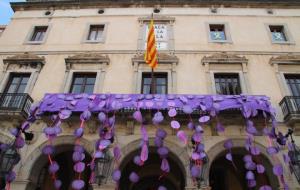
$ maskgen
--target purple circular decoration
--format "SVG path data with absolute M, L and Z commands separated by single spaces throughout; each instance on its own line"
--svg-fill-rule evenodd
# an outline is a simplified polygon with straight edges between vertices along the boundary
M 76 190 L 78 190 L 82 189 L 85 185 L 85 184 L 83 180 L 74 180 L 72 183 L 72 188 Z
M 233 147 L 233 143 L 231 139 L 229 139 L 225 141 L 224 144 L 224 148 L 229 149 L 231 149 Z
M 136 165 L 141 166 L 142 164 L 142 162 L 139 155 L 136 155 L 133 160 L 133 161 Z
M 163 186 L 159 186 L 158 189 L 159 190 L 167 190 L 167 188 Z
M 74 132 L 74 135 L 75 137 L 80 138 L 83 136 L 84 130 L 82 127 L 77 128 Z
M 5 177 L 6 182 L 10 183 L 15 180 L 16 176 L 16 173 L 14 171 L 10 171 Z
M 173 101 L 168 101 L 167 105 L 170 107 L 175 107 L 176 105 L 177 104 Z
M 245 155 L 243 158 L 244 162 L 252 162 L 252 156 L 250 155 Z
M 167 159 L 165 158 L 162 159 L 161 167 L 160 167 L 162 171 L 167 172 L 167 174 L 170 170 L 170 167 Z
M 261 190 L 272 190 L 272 188 L 270 186 L 266 185 L 262 186 L 258 189 Z
M 283 168 L 281 164 L 278 164 L 274 166 L 273 169 L 273 173 L 278 176 L 282 176 L 283 174 Z
M 188 105 L 184 105 L 183 108 L 183 112 L 187 114 L 191 114 L 193 111 L 192 107 Z
M 259 164 L 257 166 L 257 172 L 261 174 L 265 172 L 265 169 L 263 165 Z
M 54 153 L 54 147 L 51 145 L 46 145 L 45 148 L 44 146 L 42 150 L 43 154 L 48 155 L 50 155 Z
M 135 183 L 139 181 L 139 176 L 134 172 L 132 172 L 129 177 L 129 178 L 131 182 Z
M 205 123 L 209 121 L 210 120 L 210 116 L 203 116 L 199 118 L 199 122 L 201 123 Z
M 194 160 L 199 160 L 200 159 L 200 155 L 198 153 L 194 152 L 194 154 L 193 152 L 191 158 Z
M 156 135 L 156 136 L 162 139 L 163 139 L 167 136 L 167 132 L 164 130 L 159 128 L 158 130 L 157 128 Z
M 85 168 L 85 164 L 83 162 L 79 162 L 75 164 L 73 170 L 74 168 L 74 172 L 75 170 L 78 174 L 79 173 L 83 172 Z
M 90 119 L 91 115 L 92 115 L 90 111 L 89 110 L 86 110 L 80 115 L 80 119 L 83 121 L 88 121 L 86 120 Z
M 58 115 L 59 115 L 59 118 L 63 120 L 66 119 L 70 117 L 72 113 L 72 111 L 68 110 L 63 110 L 61 111 L 60 111 Z
M 155 105 L 154 104 L 152 101 L 146 101 L 145 103 L 146 107 L 151 108 Z
M 195 129 L 196 131 L 196 132 L 200 133 L 204 133 L 204 131 L 202 127 L 203 126 L 197 125 Z
M 248 170 L 256 170 L 257 168 L 256 164 L 255 163 L 251 161 L 252 162 L 246 162 L 245 164 L 245 168 Z
M 141 123 L 143 122 L 143 120 L 142 113 L 139 111 L 135 111 L 133 114 L 133 118 L 137 121 Z
M 111 141 L 109 140 L 101 140 L 100 142 L 99 149 L 102 150 L 108 147 L 111 143 Z
M 267 148 L 267 152 L 269 155 L 273 155 L 278 153 L 278 149 L 275 147 L 269 147 Z
M 56 134 L 55 131 L 56 130 L 52 127 L 45 127 L 47 128 L 43 128 L 45 129 L 43 130 L 45 134 L 51 136 Z
M 180 127 L 180 123 L 178 121 L 174 120 L 172 121 L 171 122 L 171 127 L 174 129 L 179 129 Z
M 74 147 L 74 151 L 82 153 L 84 153 L 84 148 L 80 145 L 75 145 Z
M 173 108 L 169 110 L 168 113 L 169 117 L 175 117 L 177 114 L 177 112 L 175 108 Z
M 254 188 L 255 187 L 257 183 L 256 184 L 256 180 L 248 180 L 247 186 L 250 188 Z
M 112 174 L 112 179 L 116 182 L 118 182 L 120 180 L 121 176 L 121 171 L 119 170 L 114 170 Z
M 97 151 L 94 153 L 94 157 L 97 158 L 103 158 L 104 156 L 103 152 L 101 151 Z
M 163 145 L 163 140 L 160 138 L 159 137 L 155 137 L 154 143 L 156 147 L 162 147 Z
M 247 171 L 246 175 L 246 179 L 249 180 L 255 180 L 255 177 L 253 172 L 251 171 Z
M 167 147 L 160 147 L 160 149 L 159 147 L 157 151 L 158 153 L 161 157 L 166 157 L 168 155 L 169 151 Z
M 177 136 L 179 139 L 179 140 L 185 144 L 187 144 L 188 138 L 186 134 L 183 130 L 181 130 L 177 132 Z
M 53 127 L 53 128 L 56 135 L 57 135 L 61 133 L 62 133 L 62 128 L 60 126 L 57 126 Z
M 187 125 L 190 130 L 193 130 L 195 127 L 193 122 L 192 121 L 187 124 L 189 125 Z
M 202 139 L 202 137 L 201 133 L 194 133 L 192 137 L 192 138 L 195 142 L 200 143 Z
M 59 169 L 59 164 L 58 166 L 57 162 L 54 161 L 54 163 L 53 161 L 51 165 L 50 163 L 49 169 L 49 173 L 53 174 L 57 172 Z
M 105 113 L 101 112 L 98 114 L 98 117 L 99 121 L 104 122 L 106 121 L 106 117 L 107 118 Z
M 13 136 L 17 136 L 19 132 L 19 129 L 15 128 L 11 128 L 10 131 L 10 132 Z
M 83 160 L 85 156 L 84 155 L 83 153 L 77 152 L 73 152 L 72 156 L 72 160 L 75 162 L 79 162 Z
M 260 149 L 256 146 L 252 146 L 251 148 L 250 146 L 251 153 L 254 155 L 259 155 L 260 153 Z
M 233 161 L 233 158 L 231 153 L 227 153 L 225 157 L 226 157 L 227 160 L 232 161 Z
M 201 171 L 200 167 L 199 167 L 195 165 L 193 167 L 192 165 L 191 171 L 191 175 L 194 179 L 195 178 L 199 177 Z

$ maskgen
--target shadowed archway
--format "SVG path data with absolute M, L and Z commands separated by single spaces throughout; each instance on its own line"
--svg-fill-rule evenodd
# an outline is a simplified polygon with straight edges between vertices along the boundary
M 156 152 L 157 149 L 154 147 L 149 147 L 149 154 L 148 159 L 143 166 L 137 166 L 133 161 L 134 156 L 139 155 L 141 150 L 136 150 L 127 155 L 123 160 L 120 167 L 122 174 L 120 181 L 120 190 L 157 190 L 160 185 L 164 186 L 169 190 L 184 190 L 185 186 L 185 178 L 182 166 L 178 158 L 176 158 L 176 155 L 169 151 L 169 156 L 167 157 L 170 167 L 170 172 L 165 176 L 161 178 L 162 172 L 160 168 L 161 160 L 159 156 Z M 140 179 L 136 184 L 130 182 L 129 177 L 130 173 L 134 171 L 139 175 Z

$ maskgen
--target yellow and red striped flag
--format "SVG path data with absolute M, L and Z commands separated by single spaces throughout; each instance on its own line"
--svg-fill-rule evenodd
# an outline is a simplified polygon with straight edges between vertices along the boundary
M 153 18 L 150 22 L 148 35 L 147 38 L 147 44 L 144 59 L 147 64 L 153 69 L 157 66 L 158 63 L 157 58 L 157 54 L 156 45 L 155 36 L 154 25 Z

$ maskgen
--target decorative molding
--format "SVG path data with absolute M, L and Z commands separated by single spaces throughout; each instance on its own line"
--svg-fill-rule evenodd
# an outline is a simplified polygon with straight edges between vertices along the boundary
M 204 66 L 206 62 L 207 63 L 212 64 L 212 63 L 217 64 L 239 64 L 248 63 L 248 59 L 245 58 L 245 56 L 242 57 L 235 54 L 229 54 L 225 52 L 220 52 L 222 53 L 216 53 L 210 56 L 204 56 L 201 61 Z
M 73 63 L 74 64 L 104 64 L 109 65 L 110 61 L 109 57 L 106 55 L 101 54 L 97 53 L 80 53 L 73 56 L 69 56 L 69 57 L 65 59 L 66 65 L 66 69 L 71 71 Z
M 158 62 L 164 64 L 169 64 L 167 63 L 171 64 L 175 63 L 178 64 L 179 60 L 177 56 L 170 54 L 163 53 L 159 53 L 158 56 Z M 144 58 L 144 54 L 138 54 L 136 55 L 132 58 L 133 65 L 135 63 L 141 64 L 145 64 Z
M 299 64 L 300 66 L 300 55 L 290 54 L 284 54 L 286 55 L 282 55 L 275 57 L 271 57 L 270 61 L 268 62 L 273 65 L 274 64 Z
M 26 52 L 24 54 L 20 54 L 9 57 L 3 60 L 4 66 L 4 71 L 6 71 L 11 68 L 9 67 L 18 68 L 22 68 L 26 69 L 31 68 L 29 69 L 34 69 L 38 70 L 38 72 L 40 71 L 45 63 L 45 58 L 43 57 L 37 56 L 37 55 Z
M 154 21 L 159 22 L 165 22 L 171 24 L 173 24 L 175 21 L 175 17 L 166 16 L 162 15 L 153 15 L 153 19 Z M 150 22 L 150 21 L 152 18 L 151 16 L 146 16 L 148 17 L 142 17 L 138 18 L 139 23 L 144 24 L 142 23 Z

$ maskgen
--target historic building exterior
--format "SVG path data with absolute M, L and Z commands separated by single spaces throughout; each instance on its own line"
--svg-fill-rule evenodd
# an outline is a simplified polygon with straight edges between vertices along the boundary
M 12 142 L 13 138 L 9 131 L 13 126 L 19 126 L 28 115 L 29 106 L 34 102 L 40 101 L 46 93 L 145 94 L 150 93 L 151 70 L 144 62 L 144 53 L 148 24 L 153 13 L 155 25 L 159 64 L 155 71 L 155 94 L 185 94 L 264 95 L 268 96 L 277 113 L 278 129 L 284 133 L 290 128 L 294 128 L 294 138 L 296 143 L 300 143 L 299 117 L 300 71 L 300 2 L 296 0 L 268 0 L 212 1 L 208 0 L 182 1 L 175 1 L 79 0 L 27 0 L 27 2 L 10 3 L 15 12 L 10 23 L 5 28 L 0 26 L 0 87 L 1 93 L 0 118 L 1 122 L 0 139 L 1 143 Z M 161 126 L 169 133 L 165 142 L 171 153 L 169 158 L 172 171 L 166 178 L 166 186 L 178 190 L 207 189 L 238 190 L 246 188 L 242 169 L 235 170 L 231 163 L 225 159 L 224 141 L 229 138 L 233 139 L 233 156 L 238 168 L 243 168 L 244 142 L 246 137 L 245 123 L 239 112 L 232 111 L 224 114 L 219 118 L 225 127 L 225 131 L 221 133 L 216 130 L 216 123 L 212 122 L 204 126 L 205 152 L 209 157 L 199 183 L 192 180 L 189 170 L 192 142 L 185 146 L 177 140 L 176 133 L 166 124 Z M 54 189 L 47 168 L 48 161 L 41 151 L 43 146 L 47 144 L 47 139 L 42 132 L 50 118 L 41 116 L 31 129 L 35 137 L 20 150 L 21 160 L 15 168 L 17 177 L 11 186 L 11 190 L 47 190 Z M 127 113 L 116 116 L 122 118 L 117 124 L 115 141 L 121 146 L 122 154 L 120 168 L 123 173 L 120 183 L 120 190 L 145 189 L 158 188 L 151 177 L 158 175 L 160 165 L 151 149 L 152 160 L 149 166 L 140 171 L 141 185 L 135 188 L 128 180 L 129 172 L 133 166 L 132 159 L 140 149 L 140 125 Z M 261 156 L 256 158 L 267 165 L 265 174 L 257 175 L 257 185 L 269 184 L 273 189 L 284 189 L 281 180 L 272 173 L 272 166 L 276 163 L 282 163 L 284 167 L 284 177 L 291 190 L 300 189 L 300 183 L 279 154 L 274 157 L 267 154 L 268 141 L 261 131 L 265 124 L 264 119 L 258 118 L 256 124 L 259 131 L 255 137 L 255 144 L 261 148 Z M 61 166 L 59 177 L 63 180 L 63 190 L 72 189 L 69 185 L 73 177 L 71 159 L 74 141 L 73 131 L 78 126 L 76 118 L 72 118 L 63 124 L 63 131 L 54 142 L 57 151 L 56 158 Z M 97 136 L 98 121 L 95 119 L 88 122 L 82 142 L 88 154 L 92 154 Z M 109 174 L 108 180 L 100 185 L 94 183 L 89 189 L 98 189 L 113 190 L 115 185 Z M 150 146 L 154 146 L 155 126 L 148 126 Z M 84 178 L 88 178 L 89 172 L 86 172 Z

